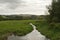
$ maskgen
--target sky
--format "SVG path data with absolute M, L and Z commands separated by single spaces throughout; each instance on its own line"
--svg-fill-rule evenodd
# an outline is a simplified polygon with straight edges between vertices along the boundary
M 5 15 L 18 14 L 28 14 L 39 15 L 43 15 L 48 14 L 48 12 L 46 6 L 51 5 L 51 2 L 53 1 L 49 0 L 0 0 L 0 15 Z

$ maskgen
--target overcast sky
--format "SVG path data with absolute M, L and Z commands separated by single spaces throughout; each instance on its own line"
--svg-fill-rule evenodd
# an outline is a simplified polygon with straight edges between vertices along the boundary
M 0 14 L 2 15 L 3 14 L 7 15 L 12 14 L 29 14 L 42 15 L 47 13 L 47 10 L 46 6 L 50 4 L 51 4 L 51 0 L 0 0 Z

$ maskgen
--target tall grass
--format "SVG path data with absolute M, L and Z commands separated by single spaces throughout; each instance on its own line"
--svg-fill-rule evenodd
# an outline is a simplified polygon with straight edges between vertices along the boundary
M 30 22 L 34 23 L 34 21 L 32 20 L 10 20 L 12 21 L 9 20 L 7 21 L 0 21 L 0 39 L 4 40 L 3 39 L 3 38 L 9 36 L 7 35 L 14 34 L 20 36 L 26 35 L 26 34 L 31 32 L 33 29 L 31 25 L 28 23 L 32 23 Z
M 60 40 L 60 23 L 53 23 L 49 24 L 45 21 L 38 21 L 34 24 L 37 26 L 37 30 L 38 30 L 44 35 L 48 38 L 50 38 L 52 40 Z

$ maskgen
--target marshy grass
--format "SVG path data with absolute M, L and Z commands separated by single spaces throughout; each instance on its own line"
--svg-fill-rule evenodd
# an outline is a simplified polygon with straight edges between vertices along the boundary
M 38 21 L 34 24 L 37 26 L 37 30 L 43 34 L 44 35 L 51 40 L 60 40 L 60 23 L 55 23 L 49 24 L 45 22 L 47 21 Z
M 31 25 L 28 23 L 34 23 L 36 21 L 32 20 L 10 20 L 6 21 L 0 21 L 0 39 L 3 40 L 3 38 L 4 38 L 12 34 L 20 36 L 23 36 L 31 32 L 33 29 Z

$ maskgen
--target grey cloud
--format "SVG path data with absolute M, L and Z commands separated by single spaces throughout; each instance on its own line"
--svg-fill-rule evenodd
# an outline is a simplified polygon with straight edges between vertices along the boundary
M 0 3 L 18 3 L 20 1 L 18 0 L 0 0 Z
M 23 2 L 20 0 L 0 0 L 0 3 L 4 3 L 2 4 L 8 3 L 8 5 L 6 7 L 9 9 L 16 9 L 20 4 L 21 3 Z
M 20 5 L 17 3 L 11 3 L 13 4 L 8 4 L 7 7 L 9 9 L 15 9 Z
M 49 0 L 45 0 L 45 1 L 44 0 L 0 0 L 0 14 L 6 14 L 7 15 L 7 14 L 40 14 L 41 13 L 41 14 L 44 14 L 44 12 L 46 8 L 45 8 L 45 4 L 49 4 L 50 2 Z M 46 2 L 49 1 L 48 3 Z M 35 4 L 36 1 L 36 4 Z M 44 2 L 43 2 L 44 1 Z M 34 2 L 34 3 L 33 2 Z

